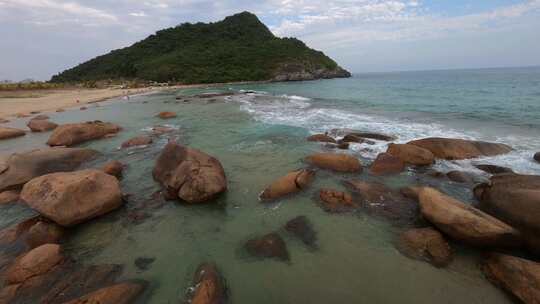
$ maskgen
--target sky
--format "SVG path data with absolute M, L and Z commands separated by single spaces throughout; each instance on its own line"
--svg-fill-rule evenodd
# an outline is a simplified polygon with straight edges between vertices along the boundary
M 254 12 L 278 37 L 298 37 L 312 47 L 324 52 L 353 73 L 372 72 L 522 66 L 540 66 L 540 0 L 476 0 L 472 1 L 458 0 L 253 0 L 20 0 L 0 0 L 0 79 L 20 80 L 28 78 L 47 80 L 56 73 L 114 49 L 128 46 L 159 30 L 187 22 L 212 22 L 242 11 Z

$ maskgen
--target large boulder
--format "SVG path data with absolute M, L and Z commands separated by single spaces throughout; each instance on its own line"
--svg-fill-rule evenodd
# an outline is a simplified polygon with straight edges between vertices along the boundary
M 102 171 L 117 178 L 121 178 L 123 174 L 124 166 L 120 161 L 114 160 L 109 162 L 108 162 L 102 167 Z
M 0 140 L 13 138 L 23 136 L 26 134 L 25 131 L 18 129 L 6 127 L 0 127 Z
M 271 233 L 260 237 L 255 238 L 247 241 L 245 245 L 247 252 L 251 255 L 255 257 L 264 258 L 276 258 L 283 261 L 289 261 L 289 255 L 286 244 L 278 233 Z
M 116 178 L 99 170 L 90 169 L 73 172 L 66 172 L 49 174 L 36 178 L 25 184 L 21 193 L 21 198 L 30 207 L 37 211 L 44 216 L 63 226 L 73 226 L 104 214 L 120 207 L 123 202 L 119 183 Z
M 195 273 L 193 280 L 193 291 L 190 298 L 187 302 L 193 304 L 223 304 L 227 302 L 227 291 L 225 282 L 214 264 L 204 263 L 199 266 Z
M 411 165 L 416 165 L 420 166 L 433 164 L 435 161 L 435 157 L 432 152 L 428 150 L 415 145 L 407 144 L 389 144 L 387 151 L 388 154 L 395 156 L 401 159 L 405 163 Z
M 302 190 L 307 188 L 313 181 L 315 176 L 315 172 L 311 170 L 307 169 L 303 169 L 296 171 L 292 172 L 276 180 L 260 194 L 260 199 L 265 200 L 270 200 L 275 199 L 298 192 Z
M 38 119 L 34 118 L 27 123 L 28 128 L 33 132 L 44 132 L 48 131 L 53 130 L 58 126 L 57 124 L 49 121 L 50 120 L 44 119 Z
M 134 302 L 139 295 L 143 292 L 145 288 L 145 284 L 137 282 L 125 282 L 105 287 L 76 299 L 70 301 L 63 304 L 93 304 L 91 303 L 100 304 L 129 304 Z
M 160 183 L 166 191 L 169 198 L 176 199 L 180 199 L 188 203 L 200 203 L 208 201 L 216 197 L 227 190 L 227 182 L 224 170 L 220 162 L 215 158 L 204 153 L 204 152 L 181 145 L 171 140 L 165 147 L 156 162 L 153 172 L 154 179 Z
M 424 138 L 426 139 L 415 140 L 408 143 L 425 149 L 430 151 L 438 158 L 450 160 L 455 160 L 475 158 L 483 156 L 493 156 L 508 153 L 512 151 L 511 147 L 504 144 L 460 139 L 440 138 Z
M 452 259 L 452 254 L 451 249 L 448 243 L 440 232 L 432 228 L 417 228 L 415 229 L 410 229 L 404 232 L 400 235 L 398 249 L 405 255 L 414 259 L 425 260 L 437 267 L 443 267 L 449 264 Z
M 87 141 L 104 138 L 105 137 L 119 132 L 121 128 L 115 124 L 98 121 L 92 122 L 67 124 L 57 127 L 51 135 L 47 143 L 50 146 L 73 146 Z
M 21 283 L 32 277 L 44 274 L 62 262 L 64 258 L 61 252 L 61 247 L 56 244 L 45 244 L 32 250 L 16 260 L 13 265 L 10 266 L 6 273 L 6 283 L 11 284 Z
M 306 160 L 309 164 L 316 166 L 323 169 L 327 169 L 340 172 L 362 172 L 362 167 L 360 161 L 356 158 L 352 156 L 347 154 L 327 153 L 319 153 L 307 157 Z
M 34 178 L 43 175 L 56 172 L 64 172 L 71 171 L 80 166 L 83 162 L 88 161 L 94 158 L 98 155 L 97 151 L 89 149 L 67 148 L 50 148 L 21 153 L 16 153 L 11 155 L 5 159 L 3 166 L 0 160 L 0 191 L 13 188 L 17 188 Z
M 463 203 L 432 188 L 426 187 L 420 191 L 419 198 L 421 212 L 424 218 L 429 221 L 446 234 L 455 239 L 475 246 L 484 247 L 512 247 L 520 245 L 520 235 L 518 231 L 505 223 L 469 205 Z
M 336 140 L 326 134 L 314 134 L 316 135 L 312 135 L 307 138 L 307 141 L 314 142 L 323 142 L 332 143 L 336 143 Z
M 483 270 L 487 278 L 496 285 L 509 292 L 526 304 L 536 304 L 540 303 L 540 263 L 535 262 L 512 256 L 495 253 L 491 253 L 483 266 Z
M 121 147 L 124 148 L 128 148 L 138 146 L 146 146 L 150 144 L 152 144 L 153 141 L 151 137 L 143 135 L 142 136 L 138 136 L 130 139 L 122 143 Z
M 358 208 L 360 206 L 353 200 L 352 196 L 348 193 L 331 189 L 321 189 L 319 192 L 319 197 L 322 203 L 321 206 L 326 212 L 334 213 L 347 212 L 352 211 Z
M 398 157 L 392 155 L 388 153 L 380 153 L 370 167 L 370 173 L 374 175 L 385 175 L 396 174 L 402 172 L 405 168 L 405 163 Z

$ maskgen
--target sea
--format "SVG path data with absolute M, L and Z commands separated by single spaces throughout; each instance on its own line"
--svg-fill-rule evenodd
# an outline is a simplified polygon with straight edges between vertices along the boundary
M 444 173 L 454 170 L 467 171 L 487 180 L 490 175 L 477 169 L 476 164 L 492 164 L 508 167 L 521 174 L 540 174 L 540 165 L 532 159 L 540 149 L 540 67 L 380 73 L 356 73 L 352 78 L 282 83 L 264 83 L 177 90 L 110 100 L 90 107 L 85 112 L 75 108 L 62 113 L 47 113 L 55 123 L 63 123 L 99 120 L 116 123 L 124 129 L 115 137 L 82 144 L 103 154 L 87 167 L 97 167 L 110 160 L 119 160 L 127 165 L 121 184 L 123 192 L 130 194 L 128 203 L 121 209 L 72 229 L 63 246 L 69 255 L 84 264 L 116 263 L 123 265 L 122 280 L 141 279 L 150 283 L 141 303 L 180 303 L 192 287 L 193 274 L 201 262 L 215 263 L 226 281 L 230 303 L 415 303 L 512 303 L 512 298 L 486 280 L 481 270 L 482 252 L 458 243 L 451 242 L 455 260 L 446 268 L 436 268 L 428 263 L 403 256 L 397 248 L 399 234 L 408 228 L 387 219 L 361 212 L 330 214 L 321 209 L 316 195 L 321 188 L 345 189 L 343 181 L 356 179 L 382 183 L 393 189 L 414 185 L 432 185 L 467 203 L 475 204 L 470 186 L 435 177 L 415 168 L 390 176 L 371 176 L 368 169 L 356 174 L 341 174 L 320 170 L 310 188 L 296 195 L 268 204 L 259 201 L 258 194 L 276 178 L 307 165 L 303 160 L 307 155 L 325 150 L 324 145 L 305 141 L 307 136 L 336 129 L 349 129 L 388 134 L 396 137 L 397 144 L 427 137 L 447 137 L 499 142 L 512 146 L 513 152 L 504 155 L 459 161 L 439 161 L 431 168 Z M 181 143 L 203 151 L 219 159 L 225 168 L 229 191 L 211 204 L 191 205 L 163 201 L 153 195 L 160 187 L 152 180 L 152 169 L 158 154 L 172 136 Z M 246 253 L 244 246 L 246 240 L 275 231 L 285 239 L 290 256 L 290 262 L 253 258 Z M 282 228 L 286 222 L 300 215 L 307 217 L 317 234 L 317 248 L 308 247 Z M 0 142 L 0 155 L 43 147 L 50 134 L 42 133 Z M 142 148 L 118 149 L 122 142 L 132 137 L 149 132 L 154 125 L 164 125 L 175 129 L 172 133 L 156 138 L 153 144 Z M 349 150 L 336 153 L 348 153 L 359 158 L 365 168 L 388 146 L 387 142 L 376 140 L 374 144 L 353 144 Z M 0 206 L 0 227 L 6 227 L 35 214 L 22 204 Z M 189 97 L 198 93 L 232 92 L 239 93 L 215 102 Z M 154 116 L 161 111 L 175 111 L 179 117 L 164 121 Z M 154 260 L 147 269 L 139 269 L 134 262 L 141 257 Z M 143 210 L 144 220 L 133 221 L 129 214 Z M 24 127 L 26 119 L 12 121 L 11 126 Z

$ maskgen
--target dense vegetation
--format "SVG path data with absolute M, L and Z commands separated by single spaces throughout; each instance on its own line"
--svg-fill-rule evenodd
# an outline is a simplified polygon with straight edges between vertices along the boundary
M 211 83 L 241 81 L 268 80 L 292 66 L 296 69 L 311 71 L 319 69 L 335 71 L 340 69 L 336 63 L 321 52 L 309 48 L 302 42 L 293 38 L 277 38 L 270 31 L 255 15 L 245 12 L 227 18 L 219 22 L 207 24 L 202 23 L 192 24 L 188 23 L 172 28 L 162 30 L 129 47 L 113 51 L 108 54 L 100 56 L 71 69 L 65 71 L 53 77 L 51 82 L 79 82 L 112 79 L 136 79 L 163 82 L 196 83 Z

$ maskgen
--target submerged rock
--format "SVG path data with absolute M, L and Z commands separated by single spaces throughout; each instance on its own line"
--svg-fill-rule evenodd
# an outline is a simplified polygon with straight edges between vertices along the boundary
M 123 173 L 124 167 L 124 165 L 120 162 L 116 160 L 107 163 L 102 167 L 102 171 L 117 178 L 121 178 Z
M 514 247 L 520 245 L 520 235 L 518 231 L 497 219 L 469 205 L 463 203 L 432 188 L 427 187 L 422 189 L 419 195 L 420 206 L 422 215 L 429 221 L 446 234 L 455 239 L 475 246 L 484 247 Z
M 347 143 L 361 143 L 374 144 L 374 142 L 362 137 L 358 136 L 354 134 L 346 134 L 340 141 L 340 142 Z
M 26 240 L 26 244 L 31 248 L 35 248 L 45 244 L 59 244 L 65 234 L 65 232 L 63 228 L 53 223 L 40 220 L 29 228 L 25 238 Z
M 322 202 L 321 207 L 326 211 L 332 213 L 348 212 L 356 209 L 360 206 L 354 202 L 352 196 L 348 193 L 335 190 L 331 189 L 321 189 L 319 193 L 319 197 Z
M 18 191 L 11 190 L 9 191 L 0 192 L 0 205 L 8 204 L 11 203 L 16 202 L 19 200 L 20 192 Z
M 116 178 L 99 170 L 90 169 L 73 172 L 54 173 L 35 178 L 25 185 L 21 193 L 21 199 L 25 202 L 32 208 L 48 218 L 63 226 L 72 226 L 102 215 L 120 207 L 123 202 L 119 183 Z
M 153 142 L 152 138 L 148 136 L 139 136 L 132 138 L 122 143 L 121 147 L 124 148 L 126 148 L 138 146 L 144 146 L 152 144 Z
M 201 203 L 206 202 L 216 197 L 227 190 L 227 182 L 224 170 L 220 162 L 215 158 L 195 149 L 180 145 L 171 140 L 165 147 L 156 162 L 153 172 L 153 176 L 156 181 L 160 182 L 170 198 L 174 199 L 178 198 L 188 203 Z
M 193 292 L 186 303 L 195 304 L 223 304 L 227 303 L 227 293 L 225 281 L 220 274 L 215 264 L 205 263 L 199 266 L 195 273 L 193 280 Z
M 275 199 L 298 192 L 307 188 L 313 181 L 315 176 L 315 172 L 311 170 L 307 169 L 304 169 L 292 172 L 276 180 L 267 188 L 260 194 L 260 199 L 264 200 L 268 200 Z
M 424 138 L 426 139 L 415 140 L 408 143 L 428 150 L 430 151 L 438 158 L 450 160 L 457 160 L 475 158 L 482 156 L 493 156 L 508 153 L 512 151 L 511 147 L 504 144 L 460 139 L 440 138 Z
M 177 114 L 173 112 L 162 112 L 157 115 L 157 117 L 158 117 L 162 119 L 167 119 L 176 118 L 177 116 Z
M 522 301 L 527 304 L 535 304 L 540 303 L 540 264 L 535 262 L 512 256 L 496 253 L 492 253 L 485 262 L 483 266 L 483 270 L 487 278 L 496 285 L 509 292 Z
M 476 179 L 476 176 L 468 172 L 464 171 L 459 171 L 455 170 L 447 173 L 446 176 L 452 181 L 458 183 L 463 183 L 474 184 Z
M 56 172 L 65 172 L 74 170 L 84 162 L 88 161 L 94 158 L 98 155 L 97 151 L 89 149 L 65 148 L 49 148 L 20 153 L 16 153 L 9 156 L 5 161 L 4 170 L 0 170 L 0 191 L 13 188 L 17 188 L 34 178 L 43 175 Z
M 387 153 L 397 157 L 401 159 L 405 163 L 411 165 L 416 165 L 420 166 L 429 165 L 433 164 L 435 161 L 435 157 L 432 152 L 428 150 L 414 145 L 408 144 L 390 144 L 387 149 Z
M 323 142 L 332 143 L 336 143 L 336 140 L 333 138 L 325 134 L 314 134 L 316 135 L 309 136 L 307 139 L 308 141 L 313 142 Z
M 515 172 L 511 169 L 506 167 L 496 166 L 498 165 L 480 164 L 482 165 L 476 165 L 475 167 L 485 172 L 493 175 L 498 174 L 513 173 Z
M 5 127 L 0 127 L 0 140 L 7 139 L 9 139 L 26 135 L 26 132 L 22 130 L 13 128 Z
M 44 119 L 38 119 L 34 118 L 27 123 L 28 128 L 33 132 L 45 132 L 53 130 L 58 126 L 57 124 L 49 121 L 50 120 Z
M 418 228 L 416 229 L 410 229 L 404 232 L 400 236 L 398 249 L 405 255 L 414 259 L 424 260 L 432 264 L 437 267 L 443 267 L 449 264 L 452 259 L 452 253 L 448 243 L 440 232 L 432 228 Z
M 405 165 L 403 161 L 398 157 L 392 155 L 388 153 L 380 153 L 372 164 L 370 168 L 370 173 L 374 175 L 385 175 L 401 173 L 405 169 Z
M 360 161 L 356 158 L 350 155 L 345 154 L 327 153 L 319 153 L 307 157 L 306 160 L 309 164 L 316 166 L 323 169 L 327 169 L 340 172 L 362 172 L 362 167 Z
M 61 247 L 56 244 L 45 244 L 34 249 L 15 261 L 13 265 L 10 266 L 6 273 L 6 283 L 13 284 L 21 283 L 29 279 L 29 278 L 45 274 L 64 260 L 64 257 L 61 252 Z
M 245 245 L 247 252 L 253 256 L 263 258 L 276 258 L 283 261 L 289 261 L 289 255 L 286 244 L 280 236 L 276 233 L 271 233 L 260 237 L 248 240 Z
M 85 295 L 79 298 L 65 303 L 66 304 L 93 304 L 91 303 L 100 304 L 128 304 L 133 303 L 138 296 L 144 291 L 146 285 L 141 282 L 123 282 L 110 286 L 104 287 L 91 293 Z
M 304 244 L 313 248 L 317 247 L 317 236 L 315 231 L 312 225 L 306 216 L 299 216 L 294 218 L 287 222 L 285 226 L 285 230 L 299 238 Z
M 106 123 L 98 121 L 91 122 L 70 124 L 62 125 L 56 128 L 46 143 L 50 146 L 73 146 L 88 141 L 103 138 L 118 133 L 121 129 L 120 127 L 111 123 Z
M 140 257 L 136 259 L 134 263 L 137 268 L 142 271 L 148 270 L 150 267 L 150 266 L 156 259 L 152 257 L 151 258 L 147 257 Z

